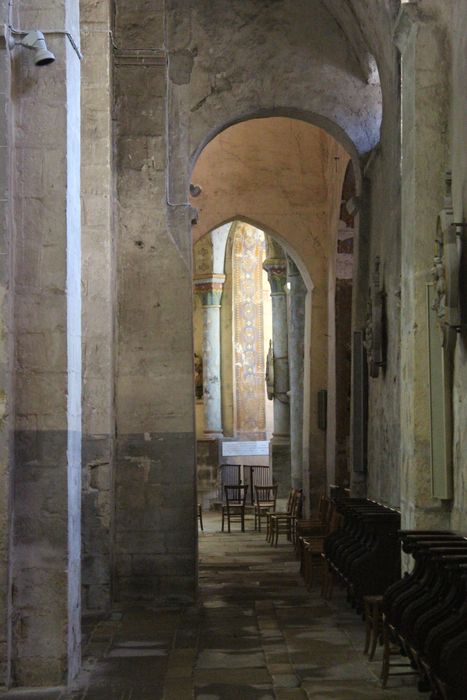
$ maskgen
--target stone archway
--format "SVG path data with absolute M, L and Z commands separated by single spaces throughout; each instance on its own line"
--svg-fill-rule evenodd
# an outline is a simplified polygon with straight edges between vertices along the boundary
M 192 183 L 201 190 L 191 203 L 198 209 L 198 221 L 193 228 L 194 241 L 223 221 L 238 219 L 249 222 L 273 236 L 297 264 L 307 290 L 304 301 L 305 344 L 303 441 L 300 447 L 301 463 L 306 465 L 304 481 L 307 492 L 307 509 L 315 505 L 326 484 L 326 444 L 324 427 L 318 425 L 318 391 L 327 389 L 328 319 L 328 300 L 331 268 L 329 263 L 336 245 L 342 182 L 349 158 L 347 152 L 328 134 L 302 120 L 294 120 L 284 117 L 272 117 L 238 123 L 223 130 L 205 146 L 192 172 Z M 313 476 L 310 483 L 309 464 Z
M 143 55 L 136 47 L 147 47 L 146 31 L 136 31 L 131 51 L 116 50 L 114 72 L 118 164 L 116 182 L 118 202 L 117 283 L 115 412 L 116 422 L 113 587 L 116 600 L 194 596 L 196 573 L 195 492 L 194 487 L 195 449 L 193 392 L 191 226 L 198 204 L 188 196 L 194 161 L 205 144 L 204 154 L 225 126 L 248 117 L 282 114 L 324 126 L 342 141 L 334 146 L 353 156 L 367 154 L 380 139 L 382 99 L 378 77 L 366 75 L 334 17 L 320 4 L 311 6 L 305 0 L 267 4 L 268 32 L 263 28 L 264 13 L 251 13 L 253 2 L 197 3 L 183 9 L 171 1 L 166 3 L 164 52 L 152 51 Z M 314 275 L 312 324 L 326 357 L 327 279 Z M 325 439 L 322 431 L 310 434 L 308 462 L 323 464 Z M 116 13 L 116 46 L 125 47 L 130 22 L 126 12 Z M 314 363 L 306 380 L 315 392 L 327 375 L 325 364 Z M 307 236 L 308 252 L 300 257 L 312 262 L 321 243 L 317 237 Z M 241 208 L 218 217 L 213 226 L 236 217 L 249 217 L 250 211 Z M 307 421 L 316 427 L 316 402 L 311 395 Z M 320 225 L 335 234 L 335 222 L 323 215 Z M 264 228 L 282 232 L 277 222 L 263 221 Z M 323 490 L 324 480 L 315 484 L 315 496 Z M 216 22 L 220 9 L 227 16 Z M 336 197 L 341 195 L 336 181 Z M 263 216 L 250 217 L 262 222 Z

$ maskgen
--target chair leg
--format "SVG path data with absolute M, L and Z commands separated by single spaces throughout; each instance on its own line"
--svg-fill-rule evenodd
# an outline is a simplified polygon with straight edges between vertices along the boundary
M 204 531 L 203 522 L 202 511 L 202 507 L 200 503 L 198 506 L 198 515 L 200 523 L 201 531 Z
M 244 532 L 245 530 L 244 514 L 244 510 L 242 508 L 241 515 L 241 531 Z
M 222 508 L 222 524 L 221 531 L 224 532 L 224 519 L 225 515 L 224 508 Z
M 321 597 L 325 600 L 327 597 L 327 591 L 329 583 L 329 572 L 328 563 L 323 554 L 321 556 L 322 571 L 321 588 Z
M 274 536 L 273 540 L 274 539 L 273 543 L 276 548 L 278 545 L 279 528 L 279 524 L 277 521 L 276 523 Z
M 366 600 L 364 604 L 365 628 L 365 641 L 363 653 L 367 654 L 370 647 L 370 642 L 372 625 L 371 624 L 369 604 Z
M 389 629 L 387 624 L 383 621 L 383 656 L 381 674 L 381 684 L 382 688 L 386 687 L 388 679 L 390 666 L 390 646 L 391 642 Z
M 373 660 L 375 653 L 378 640 L 380 633 L 380 615 L 379 608 L 375 606 L 372 612 L 372 634 L 368 657 L 370 661 Z

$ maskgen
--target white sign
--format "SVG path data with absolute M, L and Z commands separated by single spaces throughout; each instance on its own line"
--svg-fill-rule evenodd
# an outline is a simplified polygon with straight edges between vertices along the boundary
M 244 441 L 230 442 L 226 441 L 222 443 L 222 456 L 228 457 L 233 456 L 269 456 L 269 441 Z

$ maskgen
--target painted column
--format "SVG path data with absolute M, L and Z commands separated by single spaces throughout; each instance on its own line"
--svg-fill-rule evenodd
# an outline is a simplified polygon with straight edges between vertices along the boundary
M 195 291 L 200 296 L 203 307 L 203 388 L 204 410 L 204 433 L 206 437 L 218 438 L 223 436 L 221 402 L 221 361 L 220 338 L 220 312 L 223 286 L 225 281 L 225 276 L 220 274 L 213 274 L 212 276 L 199 279 L 195 279 Z
M 287 317 L 288 339 L 288 352 L 290 387 L 289 395 L 290 401 L 290 431 L 291 453 L 291 467 L 292 487 L 299 489 L 303 487 L 303 428 L 304 342 L 305 316 L 305 302 L 307 290 L 299 271 L 292 259 L 288 256 L 287 261 Z
M 274 412 L 274 428 L 270 448 L 270 455 L 273 478 L 279 485 L 278 493 L 279 497 L 286 497 L 291 485 L 290 428 L 289 380 L 287 326 L 287 302 L 285 290 L 287 279 L 287 263 L 282 250 L 277 244 L 268 238 L 268 257 L 262 265 L 268 274 L 268 278 L 271 289 L 272 309 L 272 344 L 274 377 L 273 388 Z

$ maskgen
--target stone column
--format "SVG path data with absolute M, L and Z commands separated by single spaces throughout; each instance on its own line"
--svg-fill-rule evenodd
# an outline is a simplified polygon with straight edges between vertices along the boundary
M 287 257 L 287 317 L 288 339 L 288 351 L 290 386 L 289 396 L 290 400 L 290 432 L 291 454 L 291 467 L 292 487 L 298 489 L 303 488 L 303 422 L 304 382 L 304 341 L 305 319 L 305 302 L 307 291 L 305 284 L 296 265 L 290 257 Z
M 173 92 L 173 81 L 179 84 L 185 79 L 176 56 L 169 66 L 164 33 L 164 1 L 152 0 L 150 11 L 145 0 L 115 0 L 114 51 L 113 77 L 116 179 L 116 197 L 117 314 L 115 398 L 116 430 L 113 589 L 115 597 L 122 601 L 193 601 L 196 589 L 196 452 L 194 428 L 193 373 L 193 303 L 192 248 L 190 225 L 193 215 L 188 201 L 189 187 L 187 158 L 183 150 L 185 142 L 177 97 Z M 173 15 L 179 26 L 179 14 L 167 12 L 167 23 Z
M 13 675 L 18 686 L 53 686 L 62 684 L 76 675 L 80 664 L 81 512 L 81 308 L 80 165 L 80 59 L 66 34 L 46 33 L 47 44 L 57 60 L 48 66 L 36 67 L 30 51 L 14 48 L 15 142 L 15 205 L 16 239 L 14 320 L 16 373 L 14 496 L 12 577 Z M 80 36 L 78 0 L 57 0 L 42 7 L 23 1 L 14 3 L 13 23 L 17 27 L 67 30 L 77 43 Z
M 223 286 L 225 281 L 225 276 L 221 274 L 213 274 L 212 276 L 195 279 L 195 291 L 200 296 L 203 307 L 203 389 L 204 411 L 204 433 L 206 437 L 214 438 L 223 437 L 221 402 L 221 357 L 220 334 L 220 311 Z
M 270 446 L 270 455 L 273 478 L 279 485 L 278 493 L 279 497 L 286 496 L 291 486 L 290 424 L 289 383 L 288 349 L 287 332 L 287 303 L 285 289 L 287 278 L 287 264 L 282 249 L 268 237 L 268 258 L 264 261 L 263 266 L 267 273 L 271 289 L 273 337 L 272 341 L 274 376 L 274 425 L 273 434 Z
M 402 163 L 401 280 L 401 366 L 403 391 L 401 397 L 401 504 L 404 527 L 417 528 L 449 527 L 449 510 L 432 497 L 430 439 L 429 369 L 427 307 L 427 283 L 432 281 L 431 273 L 438 210 L 442 207 L 447 153 L 449 93 L 447 45 L 442 26 L 429 11 L 429 3 L 410 2 L 401 6 L 395 33 L 396 42 L 401 52 L 402 88 Z
M 112 478 L 114 447 L 114 326 L 115 312 L 114 277 L 113 178 L 111 101 L 111 70 L 112 52 L 110 32 L 111 20 L 110 2 L 106 1 L 97 3 L 81 3 L 81 34 L 82 50 L 86 58 L 82 65 L 82 124 L 81 139 L 83 158 L 81 174 L 81 189 L 83 205 L 82 251 L 83 325 L 83 519 L 83 558 L 82 597 L 83 611 L 95 613 L 107 610 L 111 604 L 111 556 Z

